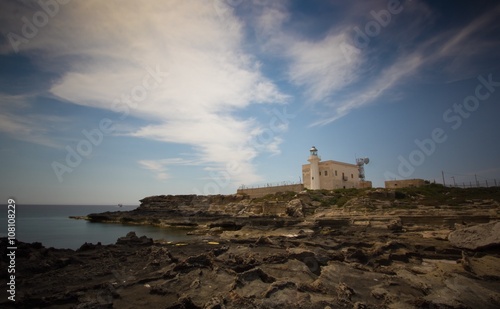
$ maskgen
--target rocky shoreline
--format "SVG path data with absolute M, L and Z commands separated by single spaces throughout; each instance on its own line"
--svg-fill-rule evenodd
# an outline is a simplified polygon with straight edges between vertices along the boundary
M 459 195 L 448 196 L 448 206 L 430 198 L 421 192 L 399 192 L 372 189 L 359 192 L 304 192 L 297 194 L 285 193 L 258 199 L 241 196 L 161 196 L 145 198 L 138 209 L 130 212 L 118 212 L 88 215 L 85 219 L 96 222 L 130 223 L 190 227 L 198 237 L 191 241 L 176 243 L 139 237 L 134 232 L 120 238 L 114 245 L 85 244 L 77 250 L 45 248 L 40 244 L 18 244 L 17 269 L 19 273 L 16 308 L 205 308 L 498 308 L 500 304 L 500 207 L 495 193 L 471 200 L 469 192 L 463 200 Z M 1 239 L 2 270 L 6 270 L 6 239 Z M 0 306 L 7 308 L 14 304 L 2 300 Z

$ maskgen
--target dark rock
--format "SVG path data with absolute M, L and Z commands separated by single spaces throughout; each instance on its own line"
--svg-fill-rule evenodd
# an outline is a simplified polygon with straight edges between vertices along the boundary
M 96 249 L 97 246 L 91 243 L 89 243 L 85 242 L 79 249 L 76 250 L 79 251 L 87 251 Z
M 233 231 L 240 230 L 242 227 L 242 225 L 234 221 L 222 220 L 220 221 L 219 221 L 209 224 L 209 228 L 215 228 L 219 227 L 223 229 L 224 230 L 228 230 Z
M 166 287 L 159 285 L 153 285 L 150 290 L 150 294 L 155 295 L 161 295 L 163 296 L 174 292 L 169 291 Z
M 112 287 L 107 286 L 103 286 L 96 290 L 91 290 L 87 291 L 81 295 L 78 299 L 78 305 L 74 308 L 81 309 L 90 309 L 96 308 L 100 309 L 109 308 L 113 308 L 113 303 L 115 296 L 115 294 Z
M 31 245 L 33 249 L 42 249 L 43 247 L 42 243 L 38 242 L 33 242 Z
M 202 309 L 202 307 L 197 306 L 192 300 L 190 297 L 189 297 L 184 296 L 180 297 L 176 304 L 166 307 L 168 309 Z
M 272 240 L 268 237 L 266 236 L 263 236 L 259 237 L 257 241 L 254 243 L 257 245 L 270 245 L 274 244 Z
M 143 245 L 148 246 L 153 244 L 154 243 L 152 238 L 149 238 L 145 236 L 137 237 L 135 232 L 131 231 L 124 237 L 120 237 L 117 241 L 116 244 L 121 245 L 133 245 L 131 246 L 138 245 Z
M 377 287 L 371 291 L 371 295 L 375 298 L 378 299 L 384 299 L 387 294 L 389 294 L 389 293 L 386 289 L 379 287 Z
M 340 282 L 336 288 L 338 296 L 341 299 L 351 300 L 352 297 L 355 293 L 353 289 L 348 286 L 344 282 Z
M 274 254 L 266 256 L 263 260 L 265 263 L 272 264 L 281 264 L 286 263 L 287 260 L 288 262 L 289 256 L 290 255 L 282 253 L 280 254 Z
M 224 304 L 224 299 L 221 297 L 213 297 L 213 298 L 208 301 L 208 302 L 204 304 L 203 309 L 222 309 L 226 308 Z
M 397 232 L 402 231 L 403 227 L 402 223 L 400 219 L 393 219 L 395 220 L 391 220 L 387 226 L 388 229 L 392 231 Z
M 280 290 L 287 288 L 297 289 L 297 286 L 295 282 L 287 281 L 276 281 L 278 282 L 273 282 L 269 288 L 264 294 L 264 298 L 268 298 L 273 294 Z
M 237 285 L 244 284 L 244 282 L 247 282 L 256 280 L 260 280 L 265 283 L 272 283 L 276 281 L 277 280 L 273 277 L 264 272 L 261 268 L 254 268 L 252 269 L 244 272 L 238 275 L 235 283 L 237 287 Z
M 229 246 L 221 246 L 221 247 L 213 249 L 212 252 L 215 257 L 216 257 L 228 251 L 229 250 Z
M 214 263 L 213 259 L 214 257 L 212 253 L 203 253 L 198 255 L 189 257 L 180 263 L 176 265 L 173 269 L 174 271 L 183 272 L 188 272 L 192 270 L 192 269 L 201 268 L 208 268 L 212 269 L 214 267 Z
M 395 261 L 408 262 L 409 260 L 409 251 L 405 249 L 399 249 L 389 254 L 389 258 L 391 261 Z
M 354 262 L 365 263 L 368 261 L 368 257 L 363 250 L 355 248 L 348 248 L 348 249 L 344 251 L 344 260 L 348 262 Z

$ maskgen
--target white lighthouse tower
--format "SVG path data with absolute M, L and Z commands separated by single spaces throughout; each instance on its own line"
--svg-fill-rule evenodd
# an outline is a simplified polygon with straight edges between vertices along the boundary
M 313 147 L 310 150 L 310 155 L 308 159 L 310 163 L 310 175 L 311 179 L 310 183 L 311 185 L 310 189 L 313 190 L 319 190 L 320 188 L 319 165 L 320 159 L 317 154 L 317 150 L 315 146 L 311 146 Z

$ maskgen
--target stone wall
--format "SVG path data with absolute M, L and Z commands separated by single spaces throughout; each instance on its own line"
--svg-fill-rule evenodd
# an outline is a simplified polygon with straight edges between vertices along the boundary
M 372 182 L 370 181 L 360 181 L 359 184 L 359 188 L 361 189 L 368 188 L 372 188 Z
M 266 187 L 254 188 L 239 189 L 237 190 L 237 194 L 245 194 L 251 197 L 252 198 L 256 198 L 265 196 L 269 194 L 274 194 L 278 192 L 285 192 L 289 191 L 294 192 L 299 192 L 304 190 L 304 188 L 303 184 L 295 184 L 291 185 L 271 186 Z

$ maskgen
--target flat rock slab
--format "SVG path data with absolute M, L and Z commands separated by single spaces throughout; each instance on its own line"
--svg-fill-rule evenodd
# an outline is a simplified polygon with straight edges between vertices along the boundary
M 481 224 L 466 228 L 461 229 L 454 231 L 449 234 L 448 239 L 453 246 L 460 248 L 473 250 L 477 250 L 494 247 L 500 245 L 500 221 Z

